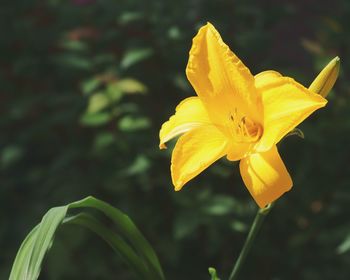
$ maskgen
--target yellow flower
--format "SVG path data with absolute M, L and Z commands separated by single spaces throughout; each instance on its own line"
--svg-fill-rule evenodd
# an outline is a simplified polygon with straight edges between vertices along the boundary
M 193 42 L 186 71 L 187 76 L 198 96 L 184 99 L 176 108 L 176 112 L 168 121 L 164 123 L 160 131 L 160 148 L 166 148 L 165 143 L 171 139 L 182 134 L 178 140 L 172 154 L 171 174 L 175 190 L 179 190 L 190 180 L 220 158 L 225 156 L 232 161 L 240 160 L 240 173 L 245 184 L 258 205 L 262 208 L 278 198 L 292 187 L 292 180 L 277 150 L 276 144 L 289 132 L 316 110 L 326 105 L 327 101 L 321 96 L 312 92 L 291 78 L 285 77 L 274 71 L 265 71 L 253 76 L 249 70 L 222 40 L 214 26 L 209 23 L 200 29 Z

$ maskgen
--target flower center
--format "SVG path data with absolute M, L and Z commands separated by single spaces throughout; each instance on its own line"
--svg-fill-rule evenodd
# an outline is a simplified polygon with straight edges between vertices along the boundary
M 263 130 L 262 126 L 258 123 L 255 123 L 253 120 L 246 116 L 238 114 L 238 113 L 236 108 L 234 112 L 230 114 L 230 130 L 234 139 L 235 142 L 244 143 L 252 143 L 256 142 L 261 138 Z

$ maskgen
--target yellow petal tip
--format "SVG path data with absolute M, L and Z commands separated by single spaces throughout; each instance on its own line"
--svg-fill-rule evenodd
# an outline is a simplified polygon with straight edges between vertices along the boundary
M 276 146 L 273 146 L 270 150 L 266 152 L 253 154 L 240 161 L 240 172 L 245 185 L 259 207 L 262 208 L 276 200 L 292 188 L 293 184 L 292 180 L 277 150 Z
M 183 184 L 181 180 L 179 183 L 178 181 L 176 185 L 174 185 L 174 189 L 176 192 L 181 190 L 183 186 Z
M 288 185 L 283 186 L 278 190 L 274 190 L 270 192 L 268 192 L 263 195 L 254 197 L 255 202 L 258 204 L 259 208 L 264 208 L 269 204 L 275 201 L 285 194 L 286 192 L 290 191 L 293 185 L 292 181 L 290 181 Z

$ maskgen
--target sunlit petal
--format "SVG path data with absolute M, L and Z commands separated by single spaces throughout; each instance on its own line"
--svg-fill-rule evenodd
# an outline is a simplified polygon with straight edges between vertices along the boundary
M 201 101 L 198 97 L 191 97 L 183 100 L 176 108 L 176 113 L 166 122 L 162 126 L 159 134 L 160 140 L 159 148 L 166 148 L 165 143 L 175 137 L 179 135 L 189 131 L 197 127 L 210 124 L 210 120 L 206 111 Z
M 266 71 L 255 76 L 257 90 L 261 93 L 264 110 L 264 121 L 263 125 L 264 131 L 262 137 L 257 146 L 256 149 L 262 151 L 268 150 L 273 145 L 277 143 L 289 132 L 316 110 L 325 106 L 327 102 L 324 98 L 317 94 L 313 93 L 291 78 L 283 77 L 278 73 L 273 71 Z
M 256 92 L 254 84 L 254 78 L 249 70 L 221 39 L 220 35 L 212 25 L 209 23 L 201 28 L 198 33 L 194 38 L 186 71 L 187 76 L 192 85 L 206 107 L 210 116 L 214 123 L 219 123 L 223 126 L 228 121 L 231 113 L 238 109 L 242 115 L 247 115 L 255 121 L 260 121 L 262 111 L 260 97 Z
M 227 158 L 228 160 L 232 161 L 236 161 L 241 159 L 245 157 L 250 153 L 252 148 L 254 144 L 252 143 L 238 143 L 231 141 L 230 142 L 228 147 Z
M 262 208 L 277 199 L 292 187 L 292 180 L 277 150 L 276 146 L 273 146 L 270 150 L 266 152 L 253 154 L 245 158 L 240 161 L 240 170 L 242 178 L 251 195 L 252 195 L 257 204 Z
M 260 73 L 254 76 L 255 80 L 255 85 L 257 89 L 260 89 L 270 85 L 270 84 L 275 82 L 278 78 L 282 77 L 282 75 L 276 71 L 272 70 L 269 70 L 261 72 Z
M 172 158 L 171 172 L 173 183 L 175 187 L 175 190 L 180 190 L 183 186 L 183 185 L 196 176 L 217 160 L 226 154 L 227 146 L 227 139 L 222 132 L 212 125 L 202 126 L 192 130 L 179 138 L 173 151 Z

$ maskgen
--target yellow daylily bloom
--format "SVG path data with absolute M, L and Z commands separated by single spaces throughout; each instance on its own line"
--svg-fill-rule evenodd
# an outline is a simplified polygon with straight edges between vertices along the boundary
M 198 96 L 187 98 L 178 105 L 175 113 L 168 121 L 164 123 L 160 131 L 160 148 L 166 148 L 165 143 L 175 137 L 181 135 L 177 142 L 172 154 L 171 173 L 175 190 L 179 190 L 188 182 L 221 157 L 225 156 L 232 161 L 240 160 L 240 173 L 245 184 L 258 205 L 262 208 L 278 198 L 292 187 L 292 180 L 277 150 L 276 144 L 289 132 L 316 110 L 326 105 L 327 101 L 321 96 L 309 90 L 291 78 L 285 77 L 274 71 L 265 71 L 253 77 L 249 70 L 222 40 L 214 26 L 209 23 L 200 29 L 193 42 L 186 71 L 187 76 Z

